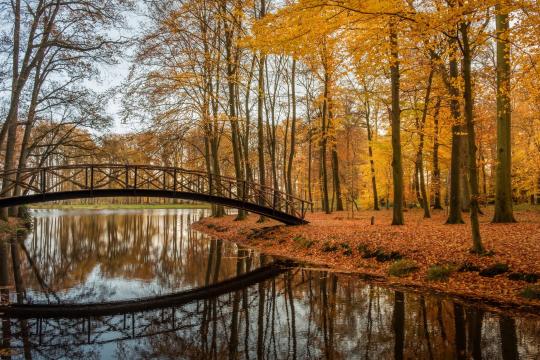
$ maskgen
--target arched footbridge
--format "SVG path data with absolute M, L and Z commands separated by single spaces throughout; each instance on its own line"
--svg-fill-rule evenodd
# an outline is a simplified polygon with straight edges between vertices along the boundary
M 266 216 L 289 225 L 305 224 L 305 214 L 310 204 L 307 200 L 292 196 L 281 191 L 252 182 L 174 167 L 167 167 L 148 165 L 90 164 L 29 168 L 0 173 L 0 179 L 3 183 L 0 192 L 0 208 L 42 202 L 86 198 L 129 196 L 140 197 L 157 197 L 200 201 L 244 210 Z

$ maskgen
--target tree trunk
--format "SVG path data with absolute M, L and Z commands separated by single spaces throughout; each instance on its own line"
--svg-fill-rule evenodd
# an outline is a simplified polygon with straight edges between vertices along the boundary
M 234 32 L 227 20 L 224 23 L 226 59 L 228 94 L 229 119 L 231 127 L 231 134 L 235 174 L 237 182 L 237 194 L 239 199 L 242 199 L 245 179 L 240 149 L 241 145 L 239 133 L 238 119 L 236 112 L 235 76 L 237 69 L 237 62 L 233 63 L 232 44 Z M 236 220 L 243 220 L 246 216 L 246 211 L 239 209 Z M 226 3 L 225 0 L 222 5 L 223 15 L 227 14 Z
M 15 167 L 14 161 L 15 153 L 16 137 L 18 121 L 17 120 L 17 112 L 13 110 L 13 113 L 8 120 L 8 129 L 7 136 L 6 149 L 4 161 L 4 167 L 3 169 L 5 172 L 13 170 Z M 2 193 L 4 193 L 12 183 L 14 180 L 14 174 L 10 174 L 4 176 L 2 183 Z M 8 208 L 0 208 L 0 220 L 8 220 Z M 9 193 L 4 194 L 9 196 Z
M 398 44 L 398 37 L 395 25 L 395 19 L 390 19 L 390 47 L 392 63 L 390 68 L 391 76 L 391 82 L 392 104 L 391 108 L 392 142 L 392 167 L 394 198 L 392 225 L 404 225 L 403 208 L 403 176 L 400 133 L 400 82 Z
M 441 102 L 441 98 L 438 96 L 435 107 L 434 120 L 434 124 L 433 157 L 433 169 L 432 184 L 434 200 L 434 209 L 442 209 L 441 200 L 441 182 L 439 162 L 439 151 L 438 153 L 439 145 L 439 118 Z
M 368 144 L 368 153 L 370 164 L 371 179 L 373 196 L 373 207 L 376 211 L 380 210 L 377 190 L 375 170 L 373 151 L 373 135 L 370 122 L 370 109 L 369 104 L 367 104 L 366 121 L 367 132 Z
M 479 199 L 478 178 L 476 160 L 476 150 L 475 129 L 473 121 L 473 103 L 472 90 L 471 67 L 471 55 L 468 34 L 469 28 L 469 24 L 463 23 L 459 26 L 462 38 L 463 58 L 464 101 L 465 103 L 465 117 L 468 136 L 469 184 L 471 193 L 470 206 L 470 213 L 472 236 L 473 243 L 472 252 L 479 254 L 484 253 L 484 248 L 481 240 L 478 215 L 479 211 Z
M 258 87 L 257 110 L 257 120 L 258 154 L 259 183 L 263 188 L 266 184 L 265 175 L 264 144 L 263 110 L 264 108 L 264 75 L 265 57 L 262 51 L 259 56 L 258 75 Z M 263 192 L 261 191 L 259 199 L 259 204 L 264 206 L 266 200 Z M 261 17 L 264 13 L 264 4 L 265 0 L 261 0 Z M 265 218 L 261 216 L 258 222 L 263 222 Z
M 296 90 L 295 86 L 296 76 L 296 59 L 293 59 L 292 64 L 291 74 L 291 78 L 292 116 L 291 129 L 290 146 L 290 150 L 288 162 L 287 167 L 287 178 L 286 182 L 287 186 L 287 193 L 291 196 L 293 196 L 292 173 L 293 165 L 293 161 L 295 153 L 296 135 Z
M 501 316 L 499 319 L 499 323 L 501 343 L 502 356 L 503 360 L 519 359 L 518 345 L 518 341 L 516 333 L 516 328 L 515 319 L 511 318 L 507 316 Z
M 336 144 L 334 143 L 332 146 L 332 168 L 333 180 L 336 202 L 336 211 L 342 211 L 344 210 L 341 191 L 341 185 L 339 173 L 339 161 Z
M 308 199 L 311 204 L 311 212 L 313 212 L 313 207 L 312 184 L 312 146 L 313 140 L 312 142 L 312 137 L 311 118 L 309 108 L 309 103 L 308 106 L 307 114 L 308 128 L 308 162 L 307 179 L 307 183 Z
M 46 75 L 42 77 L 41 68 L 43 62 L 43 58 L 40 58 L 36 67 L 34 78 L 34 83 L 33 83 L 31 99 L 28 111 L 27 119 L 19 156 L 18 167 L 18 171 L 16 175 L 16 183 L 13 194 L 15 196 L 20 195 L 21 189 L 19 185 L 21 174 L 21 170 L 26 167 L 27 159 L 29 154 L 29 150 L 28 148 L 33 127 L 35 122 L 36 112 L 38 104 L 39 93 L 42 85 L 45 79 Z M 15 207 L 10 210 L 12 216 L 21 216 L 18 210 L 18 207 Z
M 459 176 L 460 180 L 460 204 L 462 212 L 470 212 L 470 193 L 469 182 L 468 167 L 469 161 L 468 156 L 468 144 L 467 131 L 466 124 L 461 127 L 460 133 L 465 134 L 461 139 L 460 147 L 461 147 L 460 154 L 461 152 L 460 161 L 460 172 Z
M 419 185 L 421 193 L 422 200 L 422 204 L 424 211 L 424 218 L 430 218 L 430 202 L 427 196 L 426 186 L 425 181 L 423 161 L 423 156 L 424 140 L 425 136 L 424 132 L 430 98 L 433 76 L 434 72 L 432 68 L 428 77 L 428 81 L 424 102 L 424 107 L 421 121 L 420 125 L 419 144 L 416 160 L 418 168 L 419 181 L 420 183 Z
M 336 129 L 335 129 L 333 121 L 333 115 L 332 111 L 328 111 L 328 117 L 329 129 L 331 133 L 331 154 L 332 174 L 333 186 L 336 202 L 336 211 L 343 211 L 344 207 L 343 206 L 341 191 L 341 185 L 339 173 L 339 161 L 337 149 L 337 140 L 335 134 Z M 329 100 L 329 109 L 331 103 Z M 333 199 L 332 202 L 333 205 Z
M 258 73 L 257 96 L 257 130 L 258 152 L 258 160 L 259 182 L 262 188 L 266 185 L 265 175 L 264 146 L 264 128 L 263 124 L 264 96 L 264 76 L 265 58 L 264 54 L 260 51 L 258 62 Z M 260 0 L 260 13 L 259 18 L 263 18 L 266 13 L 266 0 Z M 258 201 L 260 205 L 265 205 L 265 197 L 263 192 L 261 191 Z M 264 216 L 260 216 L 258 222 L 262 222 L 265 220 Z
M 324 86 L 323 103 L 321 121 L 321 134 L 320 149 L 321 155 L 320 159 L 321 167 L 322 197 L 323 210 L 328 214 L 331 212 L 328 192 L 328 188 L 327 159 L 327 146 L 328 136 L 327 132 L 328 128 L 327 124 L 328 120 L 328 94 L 329 78 L 327 72 L 325 72 L 324 79 Z
M 500 3 L 496 5 L 496 22 L 497 44 L 496 54 L 497 56 L 497 162 L 496 181 L 495 204 L 495 210 L 493 222 L 498 223 L 507 223 L 516 222 L 513 214 L 512 201 L 511 168 L 511 123 L 510 86 L 510 53 L 508 12 L 502 8 Z
M 245 121 L 243 139 L 243 155 L 245 166 L 245 176 L 247 181 L 253 182 L 253 176 L 251 163 L 249 157 L 249 145 L 251 122 L 250 109 L 250 105 L 251 85 L 253 77 L 256 60 L 256 56 L 253 54 L 252 60 L 251 64 L 250 69 L 246 83 L 246 91 L 244 101 Z
M 394 305 L 392 317 L 392 325 L 394 336 L 394 359 L 399 360 L 404 359 L 404 351 L 405 329 L 405 304 L 404 293 L 399 291 L 395 291 L 394 296 Z
M 450 178 L 450 194 L 449 215 L 446 224 L 460 224 L 464 223 L 461 212 L 460 191 L 460 173 L 462 132 L 460 108 L 460 104 L 458 99 L 459 91 L 457 84 L 459 73 L 457 61 L 454 56 L 451 56 L 449 64 L 450 80 L 448 86 L 451 97 L 450 104 L 452 119 L 452 136 L 451 155 Z M 451 40 L 451 45 L 453 51 L 457 51 L 455 44 L 455 40 Z

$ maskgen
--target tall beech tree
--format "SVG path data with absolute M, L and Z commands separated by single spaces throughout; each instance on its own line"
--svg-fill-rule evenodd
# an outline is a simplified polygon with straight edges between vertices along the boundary
M 392 167 L 393 189 L 394 198 L 393 199 L 393 212 L 392 225 L 404 225 L 403 206 L 403 199 L 404 195 L 402 159 L 401 148 L 401 119 L 400 96 L 400 71 L 399 67 L 400 63 L 399 57 L 398 38 L 396 19 L 392 16 L 389 21 L 390 65 L 391 87 L 391 117 Z
M 496 45 L 497 75 L 497 161 L 495 195 L 495 210 L 493 222 L 500 223 L 515 222 L 512 206 L 512 191 L 511 174 L 512 170 L 511 161 L 511 100 L 510 95 L 511 90 L 510 77 L 511 73 L 510 58 L 509 22 L 508 5 L 502 1 L 497 3 L 496 8 Z

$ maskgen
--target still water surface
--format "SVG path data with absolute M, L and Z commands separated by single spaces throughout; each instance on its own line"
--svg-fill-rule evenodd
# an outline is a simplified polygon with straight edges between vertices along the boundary
M 440 297 L 397 291 L 365 282 L 357 277 L 293 268 L 272 279 L 213 299 L 196 301 L 183 305 L 142 312 L 77 319 L 29 319 L 3 318 L 1 329 L 1 354 L 3 358 L 56 359 L 337 359 L 540 359 L 540 316 L 536 314 L 497 314 Z M 3 289 L 4 301 L 27 303 L 71 303 L 100 302 L 156 296 L 208 285 L 250 271 L 270 262 L 271 258 L 231 243 L 213 239 L 190 229 L 189 224 L 207 215 L 206 210 L 125 210 L 105 211 L 90 210 L 86 211 L 34 211 L 34 229 L 22 242 L 9 241 L 0 247 L 1 268 L 8 273 Z

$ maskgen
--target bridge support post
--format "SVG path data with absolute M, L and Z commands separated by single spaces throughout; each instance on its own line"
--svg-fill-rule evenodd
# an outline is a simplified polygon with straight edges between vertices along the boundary
M 93 191 L 94 187 L 94 168 L 92 165 L 90 168 L 90 190 Z
M 43 168 L 40 172 L 40 189 L 42 194 L 44 194 L 46 190 L 46 170 L 44 169 Z

